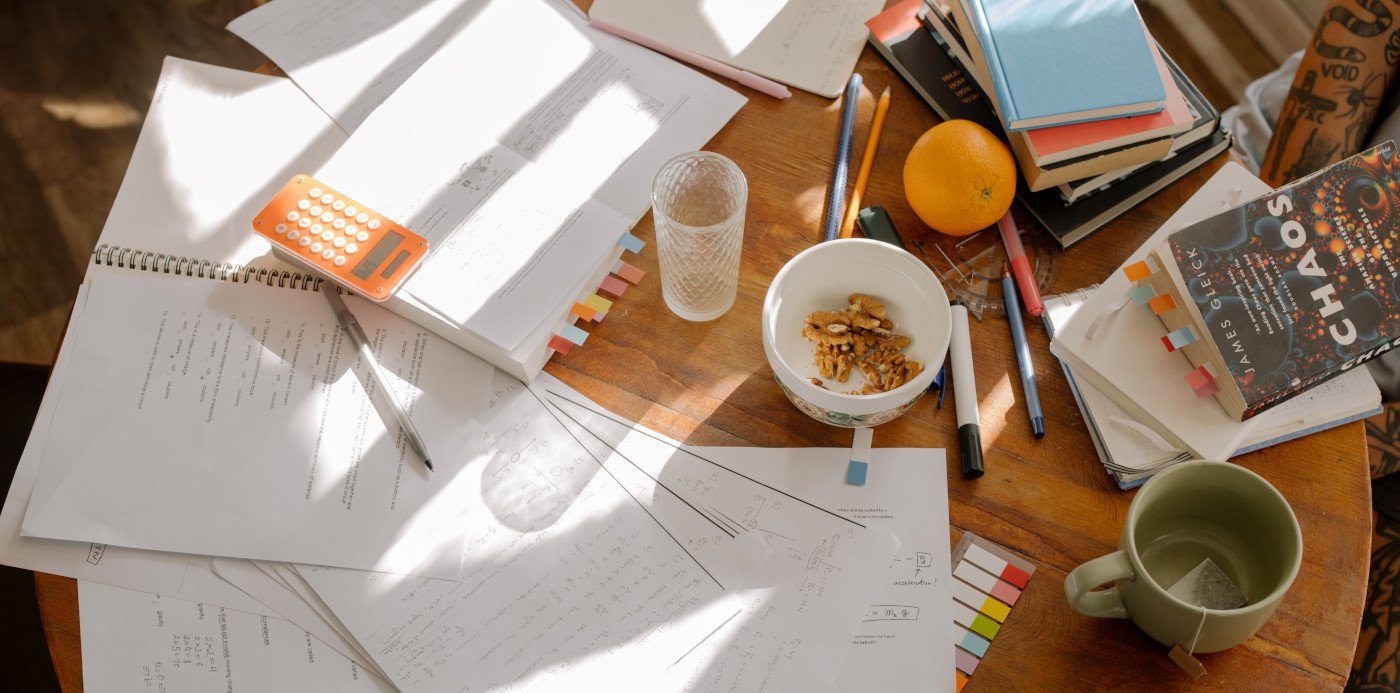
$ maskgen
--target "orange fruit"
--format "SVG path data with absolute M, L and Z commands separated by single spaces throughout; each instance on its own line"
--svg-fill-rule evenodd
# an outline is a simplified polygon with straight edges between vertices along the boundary
M 965 236 L 992 225 L 1008 211 L 1013 199 L 1016 185 L 1016 166 L 1011 152 L 995 135 L 980 125 L 968 120 L 951 120 L 939 124 L 925 132 L 914 145 L 907 156 L 903 172 L 905 194 L 913 211 L 931 228 L 951 236 Z

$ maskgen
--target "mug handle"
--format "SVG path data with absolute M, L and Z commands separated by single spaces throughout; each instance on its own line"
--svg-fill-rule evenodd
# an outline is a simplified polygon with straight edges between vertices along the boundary
M 1124 551 L 1120 550 L 1089 561 L 1077 567 L 1066 576 L 1064 587 L 1067 600 L 1076 611 L 1086 616 L 1109 618 L 1127 618 L 1127 612 L 1116 586 L 1096 592 L 1090 591 L 1097 586 L 1117 580 L 1134 578 L 1135 572 Z

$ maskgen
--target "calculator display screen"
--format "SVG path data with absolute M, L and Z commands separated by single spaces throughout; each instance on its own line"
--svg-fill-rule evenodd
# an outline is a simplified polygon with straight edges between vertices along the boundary
M 394 231 L 388 231 L 383 237 L 353 270 L 351 274 L 365 281 L 404 240 L 404 235 Z

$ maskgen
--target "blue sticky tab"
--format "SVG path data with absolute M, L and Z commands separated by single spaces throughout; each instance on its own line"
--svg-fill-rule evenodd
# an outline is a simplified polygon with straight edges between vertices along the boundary
M 865 484 L 867 475 L 868 463 L 851 460 L 848 465 L 846 480 L 847 484 L 860 486 Z
M 628 232 L 624 232 L 617 244 L 622 246 L 633 253 L 639 253 L 646 246 L 646 242 Z
M 965 632 L 962 640 L 957 643 L 959 647 L 980 658 L 984 657 L 990 643 L 986 640 L 975 634 L 970 632 Z
M 1138 305 L 1145 305 L 1148 301 L 1156 296 L 1156 293 L 1150 285 L 1144 284 L 1136 287 L 1130 292 L 1130 296 L 1134 303 Z
M 579 328 L 575 325 L 567 325 L 557 333 L 562 337 L 579 346 L 583 345 L 588 336 L 587 332 Z
M 1186 345 L 1196 341 L 1196 336 L 1191 328 L 1188 325 L 1166 335 L 1174 349 L 1179 349 Z

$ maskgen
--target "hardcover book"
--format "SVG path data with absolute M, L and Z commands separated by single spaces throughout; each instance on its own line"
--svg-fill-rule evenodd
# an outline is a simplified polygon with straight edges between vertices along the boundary
M 1148 280 L 1153 289 L 1172 298 L 1153 307 L 1170 331 L 1164 342 L 1168 349 L 1180 348 L 1202 372 L 1191 385 L 1201 395 L 1211 393 L 1230 416 L 1244 421 L 1326 380 L 1354 368 L 1400 344 L 1400 172 L 1394 142 L 1387 142 L 1254 200 L 1176 232 L 1151 252 L 1161 269 Z

